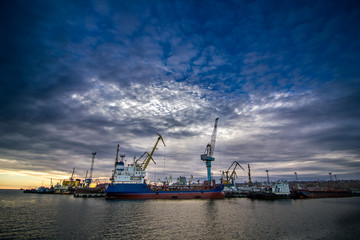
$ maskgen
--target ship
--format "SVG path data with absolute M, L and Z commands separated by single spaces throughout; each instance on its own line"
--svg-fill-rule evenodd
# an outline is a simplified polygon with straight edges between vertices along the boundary
M 262 186 L 257 187 L 253 187 L 251 191 L 248 192 L 247 197 L 253 199 L 273 200 L 278 199 L 290 199 L 292 195 L 291 194 L 289 184 L 288 182 L 281 182 L 271 183 L 267 182 L 267 183 L 262 185 Z
M 88 186 L 80 187 L 76 189 L 74 193 L 74 197 L 85 197 L 83 198 L 92 197 L 104 197 L 104 192 L 106 185 L 105 183 L 99 183 L 93 182 L 95 183 L 92 183 Z
M 223 185 L 206 184 L 191 186 L 171 186 L 163 185 L 161 186 L 148 184 L 144 181 L 143 183 L 139 182 L 130 183 L 130 182 L 114 184 L 108 184 L 105 193 L 105 198 L 108 199 L 221 199 L 225 197 L 223 190 Z
M 171 185 L 166 182 L 159 184 L 148 183 L 145 178 L 146 176 L 146 168 L 151 160 L 154 161 L 152 157 L 160 139 L 165 147 L 165 143 L 161 135 L 159 134 L 156 142 L 150 154 L 146 152 L 141 156 L 147 155 L 144 160 L 140 165 L 140 160 L 142 157 L 136 160 L 134 159 L 132 164 L 125 165 L 123 160 L 124 154 L 119 162 L 118 160 L 119 144 L 117 147 L 114 170 L 111 179 L 111 183 L 106 186 L 105 191 L 105 198 L 108 199 L 221 199 L 225 197 L 223 184 L 216 184 L 215 180 L 211 179 L 211 162 L 215 160 L 213 156 L 218 117 L 215 122 L 215 125 L 211 141 L 207 146 L 204 154 L 201 155 L 201 160 L 204 161 L 207 167 L 208 179 L 202 184 L 184 184 L 183 182 L 175 185 Z
M 52 182 L 52 178 L 51 180 L 51 185 L 50 189 L 49 187 L 44 187 L 43 185 L 36 189 L 36 188 L 31 189 L 27 189 L 23 190 L 23 193 L 29 193 L 46 194 L 53 194 L 55 192 Z
M 302 198 L 300 199 L 307 198 L 330 198 L 347 197 L 351 197 L 353 196 L 352 192 L 346 189 L 342 189 L 324 188 L 320 188 L 310 187 L 306 189 L 300 189 L 295 191 L 297 198 Z

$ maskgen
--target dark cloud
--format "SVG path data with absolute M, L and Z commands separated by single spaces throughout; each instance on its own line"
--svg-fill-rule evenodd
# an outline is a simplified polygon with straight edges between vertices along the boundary
M 1 10 L 1 46 L 0 131 L 2 135 L 0 142 L 1 168 L 8 170 L 55 171 L 68 173 L 75 165 L 80 173 L 88 170 L 93 150 L 98 152 L 98 176 L 110 176 L 117 143 L 130 162 L 133 156 L 140 156 L 152 142 L 155 135 L 161 132 L 168 146 L 155 152 L 159 160 L 166 158 L 168 173 L 205 177 L 205 168 L 199 157 L 210 138 L 215 118 L 220 116 L 214 175 L 225 169 L 235 160 L 254 165 L 255 176 L 262 177 L 264 169 L 271 168 L 275 175 L 291 177 L 294 171 L 314 177 L 330 171 L 352 176 L 358 174 L 354 169 L 358 168 L 360 131 L 359 91 L 360 11 L 357 1 L 296 2 L 220 1 L 158 1 L 156 5 L 145 1 L 100 1 L 45 2 L 4 1 Z M 155 175 L 155 169 L 149 168 L 150 176 Z

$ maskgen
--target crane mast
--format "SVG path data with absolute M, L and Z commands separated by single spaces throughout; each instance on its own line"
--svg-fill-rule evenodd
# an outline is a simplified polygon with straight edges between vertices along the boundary
M 89 178 L 86 178 L 85 181 L 86 186 L 89 187 L 90 184 L 92 180 L 92 176 L 93 172 L 94 163 L 96 152 L 93 152 L 92 155 L 92 160 L 91 165 Z
M 217 129 L 218 119 L 220 118 L 216 118 L 215 121 L 215 123 L 212 135 L 210 141 L 207 145 L 205 151 L 205 153 L 201 155 L 201 160 L 206 164 L 207 170 L 207 177 L 209 182 L 211 182 L 211 162 L 215 160 L 215 158 L 213 157 L 215 146 Z
M 93 152 L 92 155 L 92 159 L 90 171 L 90 177 L 88 178 L 92 179 L 93 171 L 94 163 L 96 152 Z
M 75 168 L 74 166 L 70 179 L 70 181 L 73 181 L 74 171 L 75 173 Z
M 251 174 L 250 165 L 249 163 L 248 166 L 248 176 L 249 180 L 248 185 L 251 186 L 252 186 Z
M 115 178 L 115 176 L 116 169 L 118 162 L 118 158 L 119 148 L 119 144 L 117 144 L 117 147 L 115 159 L 115 163 L 113 173 L 111 178 L 109 179 L 113 182 Z

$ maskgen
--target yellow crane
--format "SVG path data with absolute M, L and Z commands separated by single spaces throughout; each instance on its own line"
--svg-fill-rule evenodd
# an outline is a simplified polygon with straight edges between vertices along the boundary
M 144 172 L 147 167 L 151 159 L 155 164 L 156 164 L 152 157 L 159 142 L 161 140 L 164 146 L 166 146 L 162 137 L 160 134 L 156 134 L 158 135 L 158 138 L 150 154 L 146 152 L 138 159 L 137 158 L 136 162 L 140 160 L 144 155 L 147 155 L 143 162 L 142 162 L 140 166 Z
M 228 169 L 227 171 L 223 172 L 223 175 L 225 175 L 225 181 L 223 178 L 223 184 L 225 184 L 229 185 L 231 180 L 234 181 L 236 176 L 237 176 L 236 171 L 237 166 L 238 166 L 244 171 L 245 171 L 243 167 L 236 161 L 234 161 Z M 229 174 L 230 170 L 233 166 L 234 167 L 230 175 L 229 177 Z

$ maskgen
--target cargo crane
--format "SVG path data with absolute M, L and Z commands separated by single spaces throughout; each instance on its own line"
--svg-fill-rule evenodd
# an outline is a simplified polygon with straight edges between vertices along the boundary
M 135 159 L 135 165 L 138 167 L 143 167 L 145 163 L 147 158 L 149 158 L 150 154 L 148 152 L 144 152 L 136 161 Z M 138 163 L 140 160 L 145 154 L 146 156 L 146 157 L 144 161 L 139 165 Z M 151 159 L 154 163 L 155 165 L 156 163 L 152 157 L 150 157 L 150 161 Z
M 93 171 L 94 163 L 96 152 L 93 152 L 92 155 L 92 159 L 90 173 L 90 177 L 88 178 L 92 179 Z
M 205 153 L 201 155 L 201 160 L 206 164 L 207 170 L 207 178 L 209 183 L 211 183 L 211 162 L 215 160 L 215 159 L 213 156 L 215 147 L 217 128 L 218 118 L 216 118 L 214 127 L 210 142 L 207 145 L 205 151 Z
M 92 176 L 93 172 L 94 163 L 96 152 L 93 152 L 92 155 L 92 159 L 90 171 L 90 175 L 89 178 L 85 179 L 86 186 L 89 187 L 90 184 L 92 180 Z
M 78 187 L 80 183 L 80 179 L 74 179 L 75 167 L 74 167 L 71 175 L 69 180 L 63 180 L 62 185 L 63 186 L 65 186 Z
M 234 183 L 235 177 L 237 176 L 236 171 L 237 166 L 238 166 L 244 171 L 245 171 L 243 167 L 236 161 L 234 161 L 228 169 L 227 171 L 223 172 L 223 175 L 225 175 L 226 179 L 227 180 L 223 180 L 223 184 L 230 185 L 230 179 L 232 182 L 233 185 Z M 234 167 L 230 175 L 229 177 L 229 174 L 230 170 L 233 166 Z
M 73 181 L 74 171 L 75 173 L 75 168 L 74 166 L 70 179 L 70 181 Z
M 155 164 L 156 164 L 152 157 L 159 142 L 161 140 L 164 146 L 166 146 L 162 137 L 160 134 L 156 134 L 158 135 L 158 138 L 150 154 L 146 152 L 138 159 L 135 162 L 135 163 L 139 161 L 144 155 L 147 155 L 143 162 L 142 162 L 140 166 L 144 172 L 147 167 L 151 159 Z
M 248 185 L 251 186 L 253 185 L 251 178 L 251 175 L 250 164 L 248 164 L 248 176 L 249 180 Z
M 118 158 L 119 148 L 119 144 L 117 144 L 117 148 L 116 152 L 115 161 L 114 169 L 112 175 L 113 176 L 109 179 L 113 182 L 115 178 L 115 176 L 116 169 L 118 162 Z

